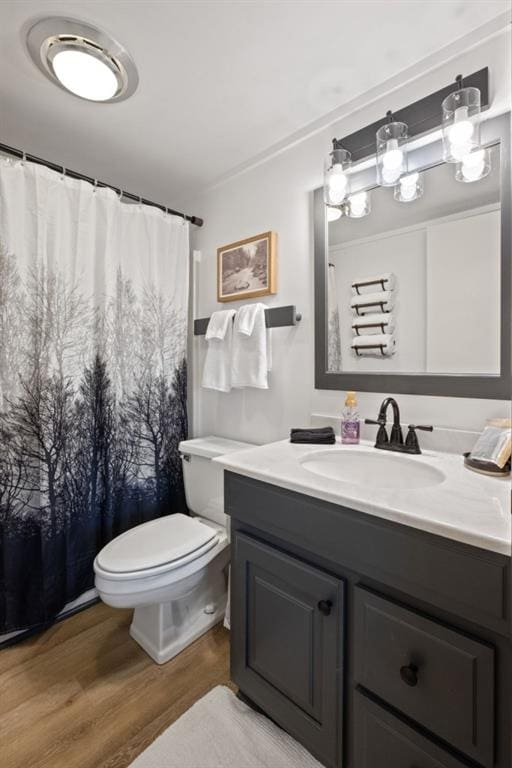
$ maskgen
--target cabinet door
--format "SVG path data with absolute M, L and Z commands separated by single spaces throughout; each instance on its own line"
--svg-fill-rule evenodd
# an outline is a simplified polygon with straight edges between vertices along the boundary
M 340 580 L 245 535 L 236 533 L 232 550 L 232 647 L 231 676 L 243 692 L 328 766 L 341 766 L 343 642 L 343 584 Z

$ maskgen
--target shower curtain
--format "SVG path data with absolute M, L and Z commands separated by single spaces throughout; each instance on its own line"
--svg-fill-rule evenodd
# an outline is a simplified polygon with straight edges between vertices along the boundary
M 97 551 L 115 536 L 138 523 L 186 508 L 177 445 L 187 434 L 186 391 L 186 349 L 188 281 L 188 224 L 153 207 L 121 203 L 115 191 L 70 178 L 38 165 L 0 159 L 0 633 L 42 625 L 53 619 L 67 603 L 94 586 L 93 561 Z

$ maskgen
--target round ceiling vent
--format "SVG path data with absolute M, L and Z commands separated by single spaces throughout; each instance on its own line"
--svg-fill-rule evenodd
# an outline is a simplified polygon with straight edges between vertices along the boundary
M 138 74 L 134 63 L 125 48 L 104 32 L 86 23 L 69 18 L 51 17 L 36 22 L 30 29 L 27 36 L 27 44 L 30 55 L 37 67 L 51 80 L 65 90 L 83 99 L 100 102 L 112 102 L 126 99 L 136 90 L 138 83 Z

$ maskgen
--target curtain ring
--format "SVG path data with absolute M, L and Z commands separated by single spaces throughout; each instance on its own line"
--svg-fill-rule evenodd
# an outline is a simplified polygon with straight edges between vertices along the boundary
M 118 196 L 120 202 L 122 201 L 123 191 L 120 187 L 119 189 Z
M 61 180 L 63 181 L 65 177 L 66 172 L 66 168 L 63 166 L 62 165 L 61 176 Z
M 139 210 L 142 210 L 142 197 L 139 195 L 138 199 L 139 203 Z
M 26 158 L 26 152 L 24 151 L 22 152 L 22 156 L 21 165 L 24 166 L 25 166 Z
M 97 179 L 94 179 L 93 186 L 93 194 L 95 194 L 97 189 Z

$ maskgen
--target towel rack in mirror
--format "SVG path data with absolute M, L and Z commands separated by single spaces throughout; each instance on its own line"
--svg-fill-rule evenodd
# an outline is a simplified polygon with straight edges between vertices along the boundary
M 294 326 L 302 319 L 302 315 L 296 311 L 296 305 L 288 305 L 280 307 L 268 307 L 265 311 L 266 328 L 273 328 L 289 326 Z M 194 319 L 194 336 L 205 335 L 210 318 Z

